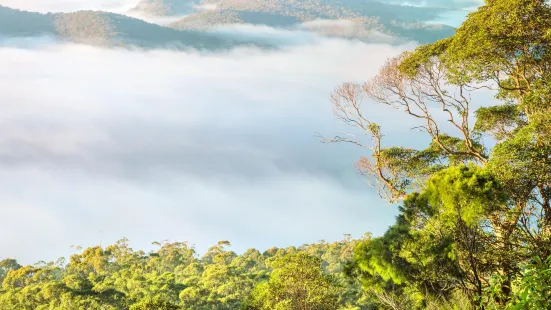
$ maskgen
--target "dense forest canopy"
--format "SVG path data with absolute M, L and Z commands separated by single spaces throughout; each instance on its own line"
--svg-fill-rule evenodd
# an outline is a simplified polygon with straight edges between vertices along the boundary
M 353 133 L 323 141 L 355 144 L 370 150 L 372 154 L 358 160 L 357 168 L 379 192 L 380 196 L 390 202 L 400 204 L 400 216 L 384 236 L 363 242 L 357 249 L 354 262 L 357 274 L 368 288 L 387 298 L 381 298 L 388 307 L 423 308 L 431 298 L 452 299 L 457 292 L 466 294 L 473 305 L 486 309 L 548 309 L 551 304 L 549 257 L 551 253 L 551 36 L 551 6 L 545 0 L 487 0 L 484 5 L 470 15 L 452 37 L 420 47 L 388 61 L 377 76 L 363 84 L 344 83 L 332 96 L 335 116 L 367 137 L 364 141 Z M 431 140 L 426 148 L 416 149 L 386 145 L 384 131 L 369 115 L 369 108 L 361 103 L 364 96 L 376 103 L 391 106 L 417 123 L 415 128 Z M 495 100 L 478 107 L 472 99 L 481 90 L 495 93 Z
M 91 247 L 65 261 L 22 266 L 12 259 L 0 261 L 0 309 L 13 309 L 325 309 L 551 309 L 551 6 L 546 0 L 486 0 L 484 5 L 470 15 L 451 37 L 419 47 L 387 61 L 377 76 L 363 84 L 345 83 L 337 88 L 331 97 L 336 118 L 352 128 L 347 135 L 325 138 L 323 142 L 348 143 L 361 147 L 368 152 L 355 166 L 384 199 L 399 207 L 399 213 L 394 224 L 381 236 L 329 243 L 323 242 L 297 248 L 271 249 L 262 253 L 253 249 L 239 255 L 230 250 L 228 241 L 221 241 L 200 257 L 187 243 L 164 243 L 154 252 L 133 251 L 124 240 L 107 247 Z M 429 143 L 417 149 L 387 144 L 383 129 L 370 114 L 369 104 L 387 105 L 411 118 L 419 132 Z M 480 92 L 491 92 L 496 98 L 479 106 L 473 99 Z
M 21 266 L 13 259 L 0 260 L 0 309 L 133 309 L 262 309 L 329 309 L 344 308 L 349 309 L 364 308 L 370 303 L 363 292 L 359 282 L 348 279 L 343 272 L 347 261 L 353 258 L 354 248 L 361 242 L 347 237 L 341 241 L 332 243 L 322 242 L 295 248 L 271 248 L 262 253 L 255 249 L 250 249 L 240 255 L 230 250 L 230 242 L 220 241 L 201 256 L 188 243 L 156 243 L 158 250 L 147 253 L 131 249 L 125 239 L 106 247 L 90 247 L 72 256 L 68 262 L 63 259 L 49 263 L 42 262 L 31 266 Z

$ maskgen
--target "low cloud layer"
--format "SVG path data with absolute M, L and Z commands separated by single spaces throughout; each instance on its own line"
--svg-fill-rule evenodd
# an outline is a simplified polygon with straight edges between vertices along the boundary
M 4 220 L 0 228 L 0 257 L 14 256 L 27 263 L 68 254 L 72 244 L 89 245 L 112 242 L 123 237 L 129 238 L 135 247 L 146 248 L 154 240 L 188 240 L 202 251 L 220 239 L 230 239 L 238 252 L 250 247 L 288 246 L 325 239 L 336 240 L 346 233 L 359 236 L 368 231 L 380 234 L 393 220 L 395 208 L 382 202 L 354 171 L 352 164 L 361 153 L 353 147 L 320 144 L 314 133 L 335 134 L 347 129 L 333 119 L 328 96 L 334 87 L 344 81 L 362 81 L 373 75 L 387 58 L 413 46 L 395 46 L 319 38 L 272 51 L 244 48 L 215 53 L 181 52 L 167 50 L 139 51 L 104 49 L 80 45 L 57 43 L 46 37 L 32 40 L 4 40 L 0 48 L 0 110 L 0 203 Z M 381 107 L 375 107 L 369 113 L 389 127 L 388 134 L 403 138 L 411 125 Z
M 485 2 L 482 0 L 406 0 L 404 1 L 393 1 L 396 3 L 407 5 L 426 7 L 435 7 L 457 9 L 471 9 L 480 6 Z
M 324 35 L 345 37 L 352 38 L 360 38 L 367 41 L 380 43 L 397 44 L 400 40 L 405 41 L 394 36 L 372 29 L 366 29 L 365 24 L 352 20 L 330 20 L 318 19 L 300 24 L 297 28 L 301 30 L 306 30 Z
M 217 9 L 217 5 L 213 3 L 209 3 L 205 4 L 201 4 L 193 5 L 193 8 L 200 11 L 201 10 L 212 11 Z

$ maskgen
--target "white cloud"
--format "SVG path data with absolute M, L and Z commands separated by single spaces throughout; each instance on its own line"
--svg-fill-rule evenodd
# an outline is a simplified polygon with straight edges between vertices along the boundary
M 139 11 L 131 10 L 126 10 L 120 9 L 118 10 L 114 10 L 114 12 L 135 18 L 140 19 L 147 22 L 167 27 L 174 23 L 179 21 L 183 19 L 187 15 L 171 16 L 157 16 L 144 13 Z
M 425 0 L 407 0 L 405 1 L 392 1 L 395 3 L 405 5 L 425 7 L 449 8 L 458 9 L 472 9 L 473 7 L 477 7 L 484 4 L 484 0 L 429 0 L 431 1 Z
M 193 5 L 193 8 L 197 9 L 195 10 L 200 10 L 213 11 L 217 9 L 217 5 L 214 3 L 206 3 L 204 4 L 199 4 Z
M 340 238 L 345 232 L 359 236 L 367 231 L 382 232 L 393 220 L 395 208 L 383 204 L 355 173 L 351 163 L 361 154 L 354 148 L 321 144 L 314 136 L 315 131 L 331 134 L 346 129 L 332 118 L 328 95 L 335 86 L 344 81 L 363 81 L 375 73 L 386 58 L 413 47 L 363 43 L 334 39 L 318 39 L 309 44 L 299 44 L 272 51 L 244 48 L 218 53 L 181 52 L 167 50 L 137 51 L 97 48 L 83 45 L 48 43 L 39 43 L 13 46 L 7 40 L 0 49 L 0 165 L 0 205 L 5 219 L 0 228 L 0 257 L 13 256 L 27 263 L 68 254 L 72 244 L 90 245 L 98 243 L 103 234 L 104 244 L 126 236 L 138 247 L 145 248 L 152 241 L 161 239 L 188 240 L 203 250 L 219 239 L 230 239 L 238 250 L 253 247 L 263 248 Z M 376 106 L 369 114 L 390 126 L 388 133 L 405 132 L 411 125 L 399 118 L 391 118 L 388 110 Z
M 346 20 L 348 19 L 334 20 L 319 19 L 316 20 L 305 22 L 298 26 L 299 29 L 311 31 L 325 35 L 355 38 L 360 38 L 364 40 L 369 40 L 374 42 L 394 44 L 398 42 L 398 38 L 373 29 L 366 28 L 366 25 L 360 20 Z
M 237 37 L 242 40 L 247 40 L 262 44 L 268 44 L 273 46 L 315 44 L 317 44 L 326 39 L 316 34 L 308 31 L 300 30 L 292 30 L 280 28 L 275 28 L 263 25 L 241 24 L 227 24 L 212 27 L 208 31 L 218 35 L 236 38 Z

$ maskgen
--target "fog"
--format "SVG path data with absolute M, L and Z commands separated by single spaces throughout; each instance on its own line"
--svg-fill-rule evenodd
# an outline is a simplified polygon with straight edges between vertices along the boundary
M 397 209 L 382 202 L 354 171 L 353 163 L 362 153 L 354 147 L 321 144 L 315 135 L 318 131 L 330 136 L 348 129 L 333 119 L 328 95 L 342 81 L 362 81 L 375 74 L 385 59 L 415 45 L 394 46 L 315 37 L 311 34 L 288 31 L 288 37 L 296 40 L 295 44 L 269 51 L 252 48 L 242 48 L 214 53 L 161 50 L 147 51 L 100 48 L 57 42 L 50 38 L 4 39 L 0 48 L 0 174 L 0 200 L 4 222 L 0 227 L 0 257 L 15 257 L 26 263 L 71 254 L 70 245 L 108 244 L 126 236 L 135 247 L 148 249 L 151 242 L 158 240 L 189 241 L 202 251 L 219 240 L 231 240 L 237 252 L 253 246 L 262 250 L 272 246 L 298 245 L 323 239 L 336 241 L 348 232 L 357 237 L 369 231 L 380 235 L 392 221 Z M 380 106 L 369 112 L 375 118 L 382 119 L 389 135 L 403 139 L 411 126 L 403 119 L 397 119 Z M 285 32 L 279 32 L 274 40 L 285 41 Z M 249 31 L 277 31 L 252 27 Z
M 215 27 L 214 32 L 266 41 L 281 48 L 272 50 L 247 47 L 215 52 L 160 50 L 111 49 L 59 42 L 52 38 L 0 38 L 0 211 L 4 220 L 0 228 L 0 258 L 15 257 L 25 264 L 70 255 L 72 245 L 106 245 L 126 236 L 134 247 L 147 250 L 153 241 L 188 241 L 202 252 L 219 240 L 230 240 L 236 252 L 255 247 L 262 250 L 274 246 L 282 247 L 325 240 L 338 240 L 346 233 L 358 238 L 366 232 L 381 234 L 394 220 L 397 208 L 384 203 L 354 170 L 353 164 L 364 152 L 351 146 L 322 144 L 316 136 L 317 131 L 330 136 L 350 129 L 333 119 L 329 95 L 342 81 L 363 82 L 375 74 L 386 59 L 415 47 L 415 43 L 398 44 L 394 37 L 373 33 L 375 43 L 322 37 L 303 29 L 351 25 L 346 22 L 313 21 L 292 31 L 247 25 Z M 136 1 L 76 0 L 42 1 L 0 0 L 2 5 L 42 12 L 86 9 L 127 10 Z M 410 129 L 417 124 L 385 107 L 372 105 L 367 114 L 382 125 L 389 142 L 415 147 L 420 140 Z
M 485 2 L 482 0 L 406 0 L 404 1 L 392 1 L 395 3 L 407 5 L 427 7 L 438 7 L 456 9 L 463 9 L 470 10 L 479 6 Z

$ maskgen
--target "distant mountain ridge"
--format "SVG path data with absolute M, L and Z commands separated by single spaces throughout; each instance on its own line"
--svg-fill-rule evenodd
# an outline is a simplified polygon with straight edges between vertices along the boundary
M 395 38 L 402 41 L 413 40 L 423 43 L 431 42 L 452 35 L 455 29 L 445 25 L 431 25 L 426 23 L 448 10 L 443 8 L 424 8 L 383 3 L 373 0 L 142 0 L 129 12 L 140 15 L 164 17 L 182 17 L 179 21 L 163 26 L 121 14 L 99 11 L 81 11 L 69 13 L 50 13 L 44 14 L 13 9 L 0 5 L 0 36 L 13 37 L 46 35 L 73 42 L 106 46 L 157 48 L 165 47 L 210 49 L 230 48 L 244 43 L 267 47 L 266 41 L 239 38 L 209 30 L 221 25 L 236 24 L 263 25 L 273 27 L 309 31 L 328 36 L 358 39 L 366 41 L 388 41 Z
M 142 0 L 134 10 L 149 14 L 171 16 L 187 15 L 179 21 L 169 26 L 179 29 L 207 29 L 214 26 L 226 24 L 250 24 L 265 25 L 275 27 L 297 27 L 304 23 L 316 21 L 348 21 L 348 27 L 326 24 L 327 27 L 317 27 L 312 30 L 325 35 L 369 39 L 374 31 L 424 43 L 431 42 L 452 35 L 454 30 L 452 26 L 427 24 L 428 21 L 435 20 L 442 14 L 450 11 L 450 8 L 438 8 L 407 6 L 396 4 L 388 4 L 373 0 L 221 0 Z
M 146 48 L 164 47 L 168 46 L 186 48 L 213 49 L 230 47 L 245 42 L 241 42 L 227 38 L 204 32 L 188 30 L 178 30 L 149 23 L 142 20 L 119 14 L 99 11 L 81 11 L 70 13 L 51 13 L 45 14 L 23 11 L 0 6 L 0 35 L 10 37 L 18 37 L 48 35 L 73 42 L 107 46 L 134 46 Z

